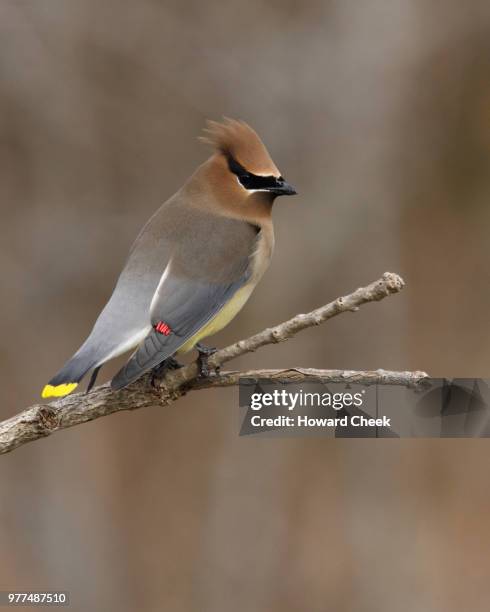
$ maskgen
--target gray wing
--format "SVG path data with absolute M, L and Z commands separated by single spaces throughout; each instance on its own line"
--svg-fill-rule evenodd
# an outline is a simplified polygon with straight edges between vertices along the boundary
M 145 337 L 151 327 L 150 310 L 153 298 L 172 255 L 186 235 L 192 236 L 192 228 L 195 222 L 199 225 L 205 227 L 205 222 L 199 222 L 203 214 L 197 209 L 191 209 L 182 193 L 178 192 L 161 206 L 145 225 L 136 239 L 110 299 L 100 314 L 88 338 L 73 358 L 91 366 L 103 363 L 137 346 Z
M 165 333 L 152 329 L 136 352 L 112 380 L 111 386 L 116 389 L 124 387 L 138 378 L 145 372 L 161 363 L 167 358 L 175 354 L 182 345 L 205 325 L 229 300 L 239 288 L 245 284 L 248 279 L 249 275 L 245 273 L 238 280 L 227 285 L 223 284 L 190 283 L 185 285 L 181 279 L 170 278 L 165 283 L 171 297 L 168 301 L 159 302 L 153 313 L 152 321 L 154 326 L 162 325 Z
M 109 300 L 97 319 L 89 336 L 78 350 L 51 380 L 49 384 L 56 385 L 66 382 L 78 382 L 91 369 L 133 348 L 141 342 L 151 328 L 149 314 L 151 302 L 170 257 L 173 246 L 172 239 L 176 233 L 175 228 L 183 222 L 179 194 L 175 195 L 161 207 L 146 224 L 133 245 L 127 261 Z
M 153 328 L 128 362 L 112 380 L 112 387 L 118 389 L 129 384 L 176 352 L 185 342 L 202 328 L 232 297 L 250 278 L 250 256 L 254 251 L 258 229 L 242 221 L 213 217 L 211 228 L 207 223 L 200 228 L 199 234 L 182 240 L 181 246 L 173 256 L 163 276 L 152 302 L 151 313 L 151 323 Z
M 124 268 L 119 277 L 111 297 L 99 315 L 89 336 L 72 359 L 76 361 L 81 361 L 91 367 L 104 362 L 136 346 L 145 336 L 150 326 L 149 313 L 151 302 L 170 257 L 172 250 L 172 237 L 170 231 L 157 231 L 156 226 L 161 216 L 175 217 L 173 201 L 169 199 L 148 222 L 140 233 L 132 247 Z

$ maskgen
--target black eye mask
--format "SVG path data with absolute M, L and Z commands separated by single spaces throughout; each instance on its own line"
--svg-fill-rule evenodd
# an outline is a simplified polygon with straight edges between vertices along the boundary
M 255 175 L 249 172 L 238 162 L 230 156 L 227 156 L 228 166 L 231 172 L 236 175 L 242 186 L 248 190 L 273 190 L 278 188 L 285 180 L 281 177 Z

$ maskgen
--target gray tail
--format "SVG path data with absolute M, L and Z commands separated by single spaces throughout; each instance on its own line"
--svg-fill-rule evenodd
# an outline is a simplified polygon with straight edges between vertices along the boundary
M 49 382 L 48 384 L 55 386 L 68 383 L 79 383 L 89 370 L 91 370 L 96 364 L 93 359 L 89 359 L 86 355 L 79 355 L 78 353 L 73 356 Z
M 61 397 L 73 391 L 85 375 L 93 368 L 97 365 L 97 361 L 93 351 L 84 350 L 83 346 L 61 369 L 49 382 L 43 389 L 42 394 L 42 398 L 57 397 Z

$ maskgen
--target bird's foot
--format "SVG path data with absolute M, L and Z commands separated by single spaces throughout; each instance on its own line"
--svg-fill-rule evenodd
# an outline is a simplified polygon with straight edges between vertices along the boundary
M 195 347 L 199 354 L 198 359 L 199 374 L 199 378 L 206 378 L 212 375 L 212 371 L 208 363 L 208 359 L 212 354 L 216 353 L 217 349 L 213 347 L 206 347 L 200 343 L 196 343 Z M 220 369 L 219 366 L 214 368 L 214 373 L 217 375 Z
M 151 377 L 150 381 L 152 386 L 155 387 L 156 385 L 156 381 L 162 379 L 164 375 L 167 371 L 182 368 L 183 364 L 179 363 L 175 358 L 169 357 L 161 363 L 153 368 L 151 372 Z

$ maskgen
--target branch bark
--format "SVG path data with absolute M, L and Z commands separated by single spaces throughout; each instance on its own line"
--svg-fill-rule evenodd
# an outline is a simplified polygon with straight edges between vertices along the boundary
M 78 393 L 55 401 L 49 404 L 37 404 L 0 423 L 0 454 L 9 452 L 24 444 L 49 435 L 59 430 L 81 424 L 119 411 L 139 409 L 154 405 L 167 406 L 191 390 L 238 385 L 240 378 L 265 379 L 298 382 L 312 380 L 324 382 L 352 382 L 366 384 L 391 384 L 409 386 L 418 386 L 429 376 L 424 372 L 360 371 L 324 370 L 298 368 L 279 370 L 228 371 L 205 379 L 198 379 L 198 365 L 194 362 L 178 370 L 171 371 L 154 387 L 150 384 L 148 374 L 125 389 L 113 392 L 108 383 L 98 387 L 88 394 Z M 209 366 L 216 368 L 233 359 L 267 345 L 285 341 L 304 329 L 320 324 L 341 313 L 358 310 L 361 305 L 380 300 L 392 294 L 398 293 L 404 287 L 404 281 L 398 275 L 387 272 L 378 280 L 307 314 L 299 314 L 285 322 L 242 340 L 216 352 L 209 359 Z

